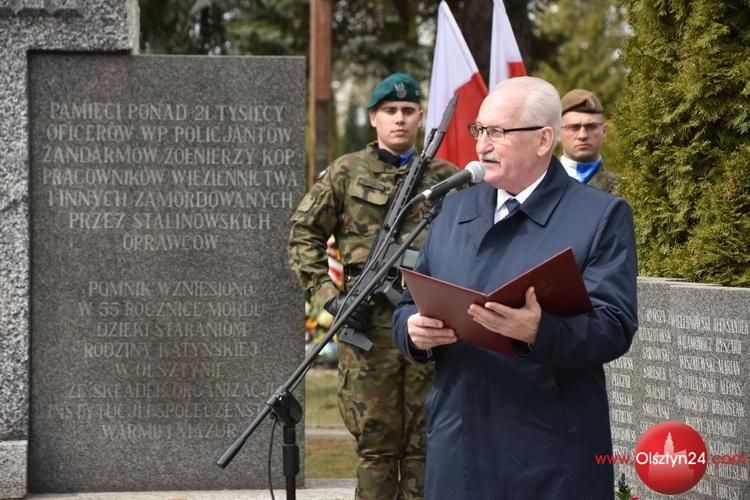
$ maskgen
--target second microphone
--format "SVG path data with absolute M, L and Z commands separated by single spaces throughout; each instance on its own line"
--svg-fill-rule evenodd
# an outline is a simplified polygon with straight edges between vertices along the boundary
M 465 184 L 475 184 L 482 181 L 485 174 L 485 170 L 482 164 L 478 161 L 473 161 L 468 163 L 464 169 L 448 178 L 423 191 L 416 196 L 413 201 L 419 201 L 435 199 L 444 195 L 450 190 Z

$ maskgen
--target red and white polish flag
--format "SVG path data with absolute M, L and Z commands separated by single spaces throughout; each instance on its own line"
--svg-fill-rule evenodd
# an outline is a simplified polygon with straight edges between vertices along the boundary
M 449 161 L 462 168 L 469 162 L 477 159 L 475 148 L 475 141 L 470 138 L 467 126 L 475 121 L 481 102 L 487 94 L 487 88 L 470 51 L 446 2 L 441 0 L 438 11 L 437 33 L 434 53 L 425 130 L 429 131 L 438 127 L 447 104 L 454 94 L 458 94 L 457 106 L 445 136 L 435 156 Z
M 493 22 L 492 29 L 489 89 L 493 89 L 502 81 L 512 77 L 523 76 L 527 75 L 522 59 L 504 4 L 503 0 L 493 0 Z

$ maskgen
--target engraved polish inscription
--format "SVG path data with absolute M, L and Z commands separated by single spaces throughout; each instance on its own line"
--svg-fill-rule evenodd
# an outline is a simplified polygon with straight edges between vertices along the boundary
M 293 84 L 294 96 L 274 93 L 280 82 L 267 89 L 253 88 L 248 75 L 260 72 L 274 79 L 280 66 L 304 83 L 304 63 L 255 58 L 189 59 L 155 57 L 43 54 L 31 56 L 32 269 L 33 330 L 31 482 L 38 491 L 134 491 L 156 489 L 237 489 L 261 486 L 264 468 L 252 452 L 240 458 L 239 470 L 218 474 L 210 456 L 229 443 L 266 407 L 265 403 L 301 360 L 305 348 L 300 335 L 303 299 L 285 261 L 290 216 L 304 192 L 304 85 Z M 241 92 L 237 86 L 210 86 L 199 78 L 229 71 L 244 82 Z M 117 474 L 118 467 L 137 456 L 138 469 L 129 474 Z M 59 458 L 77 454 L 88 457 L 86 463 Z M 181 78 L 187 65 L 196 73 Z
M 203 439 L 231 437 L 238 431 L 236 420 L 252 419 L 262 407 L 258 402 L 268 398 L 275 388 L 272 383 L 259 381 L 229 382 L 234 363 L 251 363 L 260 353 L 256 322 L 264 319 L 264 307 L 253 282 L 224 281 L 144 280 L 88 280 L 78 294 L 82 299 L 73 306 L 71 313 L 90 326 L 75 343 L 79 357 L 92 369 L 99 370 L 99 382 L 67 382 L 59 395 L 59 403 L 50 406 L 41 417 L 87 424 L 99 434 L 99 439 L 112 442 L 178 438 Z
M 46 141 L 41 150 L 42 182 L 47 189 L 47 205 L 59 215 L 60 223 L 73 232 L 119 232 L 119 247 L 128 252 L 215 251 L 232 240 L 231 233 L 239 233 L 278 230 L 278 221 L 271 216 L 276 211 L 292 211 L 296 205 L 295 192 L 301 189 L 299 176 L 291 167 L 299 161 L 297 150 L 292 147 L 292 130 L 286 124 L 288 110 L 282 105 L 242 105 L 170 103 L 126 103 L 114 101 L 52 100 L 46 110 L 49 120 L 44 132 Z

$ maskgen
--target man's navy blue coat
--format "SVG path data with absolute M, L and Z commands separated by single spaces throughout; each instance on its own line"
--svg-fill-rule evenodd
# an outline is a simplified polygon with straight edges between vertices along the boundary
M 543 312 L 536 341 L 532 347 L 515 342 L 517 357 L 509 357 L 461 342 L 435 348 L 430 353 L 416 349 L 409 341 L 405 322 L 417 309 L 406 291 L 394 317 L 394 336 L 404 355 L 420 363 L 434 359 L 436 366 L 435 385 L 427 401 L 428 437 L 426 493 L 427 500 L 534 499 L 607 499 L 613 496 L 614 481 L 612 466 L 595 464 L 594 454 L 611 454 L 611 435 L 603 364 L 626 353 L 637 328 L 636 257 L 631 210 L 625 201 L 570 178 L 554 157 L 543 181 L 513 216 L 493 224 L 497 190 L 485 182 L 448 197 L 425 241 L 415 270 L 472 289 L 489 292 L 567 247 L 572 247 L 594 307 L 590 313 L 566 318 Z

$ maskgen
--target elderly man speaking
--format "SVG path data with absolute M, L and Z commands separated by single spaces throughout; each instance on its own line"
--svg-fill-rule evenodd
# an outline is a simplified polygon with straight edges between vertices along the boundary
M 425 239 L 415 270 L 471 289 L 488 292 L 566 248 L 571 246 L 594 308 L 588 313 L 565 317 L 552 314 L 539 307 L 533 287 L 525 291 L 525 304 L 517 309 L 491 302 L 471 305 L 468 312 L 481 325 L 512 340 L 515 353 L 509 357 L 462 341 L 438 319 L 420 315 L 407 291 L 394 316 L 394 337 L 403 354 L 414 362 L 435 363 L 436 375 L 433 389 L 426 403 L 428 444 L 426 482 L 426 499 L 611 499 L 614 483 L 612 465 L 597 465 L 594 455 L 611 453 L 611 434 L 603 364 L 626 353 L 637 328 L 636 285 L 636 255 L 631 210 L 624 200 L 570 178 L 552 152 L 560 130 L 561 108 L 559 95 L 552 85 L 538 78 L 522 77 L 505 80 L 485 99 L 468 133 L 476 140 L 476 151 L 486 170 L 484 182 L 448 197 Z

